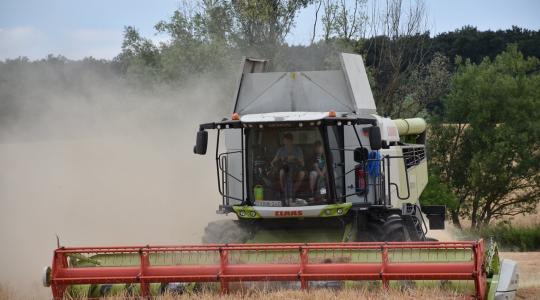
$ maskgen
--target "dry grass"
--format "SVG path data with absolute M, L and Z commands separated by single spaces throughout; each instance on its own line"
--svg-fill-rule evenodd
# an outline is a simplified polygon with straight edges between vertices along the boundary
M 457 294 L 449 291 L 445 291 L 437 289 L 417 289 L 395 290 L 391 289 L 387 291 L 380 289 L 373 289 L 369 290 L 363 289 L 344 289 L 340 290 L 316 289 L 308 292 L 297 290 L 281 290 L 268 292 L 254 290 L 254 291 L 239 293 L 232 293 L 225 295 L 209 292 L 176 296 L 168 295 L 158 297 L 157 300 L 193 300 L 197 299 L 212 300 L 231 300 L 242 299 L 240 300 L 265 299 L 315 300 L 352 299 L 379 299 L 394 300 L 413 299 L 465 299 L 466 295 Z M 118 297 L 106 299 L 113 300 L 118 300 Z
M 540 206 L 539 206 L 536 212 L 533 214 L 522 216 L 523 215 L 516 216 L 512 218 L 507 218 L 508 221 L 514 226 L 525 227 L 529 226 L 533 226 L 537 224 L 540 224 Z
M 522 288 L 518 289 L 516 299 L 540 299 L 540 286 L 536 286 L 538 287 L 530 287 Z
M 0 284 L 0 300 L 16 299 L 15 295 L 12 289 L 1 283 Z

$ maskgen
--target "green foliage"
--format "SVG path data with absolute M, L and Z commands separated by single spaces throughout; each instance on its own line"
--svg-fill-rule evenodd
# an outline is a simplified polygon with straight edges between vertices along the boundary
M 398 116 L 404 116 L 408 117 L 417 116 L 428 117 L 428 111 L 433 110 L 437 105 L 439 100 L 448 92 L 451 75 L 449 71 L 449 65 L 447 57 L 446 57 L 437 52 L 431 60 L 420 64 L 410 70 L 402 84 L 398 89 L 397 95 L 401 98 L 395 101 L 395 109 L 394 113 Z
M 452 83 L 452 88 L 444 103 L 445 107 L 444 123 L 433 124 L 431 142 L 430 140 L 433 169 L 440 172 L 442 179 L 448 183 L 458 198 L 459 206 L 453 212 L 455 221 L 457 215 L 471 219 L 473 227 L 480 227 L 501 216 L 534 212 L 540 197 L 540 62 L 537 58 L 524 58 L 514 45 L 498 56 L 493 61 L 487 58 L 477 65 L 468 60 L 460 65 Z
M 448 210 L 455 210 L 458 206 L 458 202 L 456 197 L 448 185 L 441 181 L 440 177 L 436 174 L 430 174 L 428 184 L 420 197 L 420 201 L 422 205 L 445 205 Z
M 493 226 L 483 226 L 480 230 L 467 232 L 468 235 L 474 237 L 480 237 L 487 240 L 491 238 L 500 245 L 504 250 L 519 251 L 536 251 L 540 250 L 540 224 L 524 227 L 517 227 L 504 223 L 500 223 Z
M 160 54 L 157 47 L 153 44 L 151 40 L 141 37 L 138 31 L 134 27 L 128 26 L 124 28 L 124 39 L 122 45 L 122 53 L 115 59 L 123 73 L 129 74 L 137 77 L 138 80 L 142 81 L 150 78 L 154 78 L 160 66 Z
M 442 33 L 434 37 L 431 41 L 433 51 L 443 53 L 452 60 L 458 56 L 469 59 L 475 63 L 481 63 L 485 57 L 493 59 L 502 52 L 506 50 L 507 45 L 512 43 L 517 45 L 519 51 L 523 53 L 526 57 L 531 56 L 540 57 L 540 31 L 530 30 L 514 26 L 510 29 L 493 31 L 489 30 L 481 31 L 472 26 L 464 26 L 463 28 L 450 32 Z
M 231 1 L 231 5 L 237 29 L 239 29 L 237 33 L 237 44 L 241 48 L 265 57 L 270 58 L 273 56 L 276 46 L 282 45 L 286 36 L 293 27 L 296 14 L 300 8 L 304 8 L 314 0 L 256 0 L 244 1 Z
M 142 38 L 134 28 L 126 26 L 122 49 L 122 53 L 116 58 L 123 72 L 129 77 L 135 78 L 143 82 L 178 82 L 186 80 L 189 76 L 200 75 L 211 72 L 220 72 L 229 71 L 232 67 L 232 57 L 231 46 L 225 38 L 226 32 L 230 27 L 226 25 L 230 23 L 230 16 L 226 6 L 220 6 L 216 2 L 196 11 L 191 10 L 186 7 L 182 10 L 177 10 L 169 20 L 160 22 L 154 27 L 158 33 L 167 34 L 171 40 L 156 47 L 149 39 Z M 221 22 L 224 26 L 216 25 Z
M 234 71 L 239 57 L 243 55 L 270 58 L 276 58 L 284 44 L 284 38 L 292 28 L 297 11 L 311 2 L 310 0 L 272 0 L 238 1 L 217 0 L 213 1 L 201 1 L 193 7 L 189 1 L 184 2 L 169 20 L 159 22 L 155 27 L 157 33 L 168 35 L 169 40 L 157 46 L 151 40 L 141 37 L 136 29 L 126 26 L 121 53 L 115 60 L 127 76 L 145 82 L 181 82 L 192 76 L 199 76 L 210 73 L 229 73 Z

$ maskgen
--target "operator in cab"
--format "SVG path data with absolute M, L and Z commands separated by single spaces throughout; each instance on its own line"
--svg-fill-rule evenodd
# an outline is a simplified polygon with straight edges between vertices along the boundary
M 321 201 L 326 195 L 326 159 L 324 153 L 324 148 L 322 142 L 318 140 L 313 144 L 315 157 L 311 167 L 311 171 L 309 173 L 309 177 L 311 197 L 312 200 Z
M 294 200 L 294 196 L 300 187 L 302 183 L 305 173 L 303 169 L 304 165 L 304 158 L 302 150 L 299 146 L 295 145 L 293 136 L 290 132 L 283 135 L 283 146 L 278 149 L 275 156 L 271 162 L 272 166 L 281 168 L 279 170 L 280 188 L 288 200 Z

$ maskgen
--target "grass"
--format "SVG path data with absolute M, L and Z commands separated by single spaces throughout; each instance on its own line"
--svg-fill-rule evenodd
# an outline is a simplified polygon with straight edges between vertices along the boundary
M 157 300 L 194 300 L 198 299 L 207 300 L 244 300 L 263 299 L 312 300 L 357 299 L 364 299 L 368 300 L 373 299 L 397 300 L 414 299 L 463 299 L 470 296 L 446 289 L 434 288 L 391 288 L 387 290 L 378 287 L 376 288 L 345 288 L 336 290 L 332 289 L 312 289 L 308 291 L 296 290 L 275 290 L 253 289 L 236 292 L 232 292 L 226 295 L 221 295 L 214 291 L 204 291 L 192 294 L 176 295 L 163 295 L 151 299 Z M 7 300 L 24 299 L 15 294 L 4 286 L 0 285 L 0 300 Z M 109 300 L 133 300 L 141 298 L 120 295 L 102 298 Z M 76 299 L 66 296 L 65 300 L 71 300 Z

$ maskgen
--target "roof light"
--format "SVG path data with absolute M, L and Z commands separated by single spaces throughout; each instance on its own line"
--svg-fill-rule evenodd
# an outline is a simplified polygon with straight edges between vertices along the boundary
M 328 113 L 328 117 L 336 117 L 337 115 L 335 111 L 334 110 L 330 110 Z
M 232 120 L 240 120 L 240 115 L 237 113 L 233 113 L 232 118 Z

